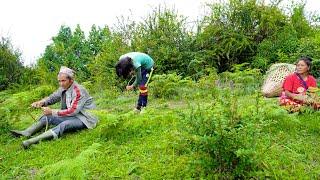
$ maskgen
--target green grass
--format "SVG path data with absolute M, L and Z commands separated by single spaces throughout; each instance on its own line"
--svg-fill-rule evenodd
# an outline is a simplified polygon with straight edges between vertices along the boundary
M 137 115 L 132 112 L 137 97 L 136 93 L 119 93 L 114 97 L 109 95 L 107 91 L 93 95 L 99 108 L 93 112 L 99 117 L 100 122 L 96 129 L 67 134 L 58 140 L 44 141 L 26 150 L 22 150 L 21 143 L 25 138 L 12 138 L 7 131 L 1 135 L 0 164 L 0 178 L 5 179 L 64 179 L 111 179 L 115 178 L 126 179 L 168 179 L 213 178 L 233 176 L 231 172 L 219 172 L 213 168 L 210 153 L 197 149 L 191 141 L 195 136 L 185 131 L 185 125 L 181 114 L 187 113 L 197 107 L 203 108 L 213 106 L 217 91 L 208 89 L 195 92 L 190 88 L 187 96 L 180 96 L 167 100 L 150 98 L 149 105 L 144 114 Z M 243 117 L 251 117 L 250 112 L 255 112 L 258 107 L 258 114 L 253 114 L 255 118 L 244 119 L 242 123 L 245 128 L 241 137 L 255 140 L 250 150 L 253 157 L 248 158 L 254 162 L 252 168 L 243 167 L 245 177 L 281 179 L 287 178 L 300 179 L 318 179 L 320 171 L 319 144 L 320 127 L 319 123 L 320 117 L 318 112 L 302 114 L 290 114 L 278 107 L 276 99 L 266 99 L 259 97 L 260 105 L 256 106 L 256 95 L 252 94 L 238 96 L 237 104 L 239 111 Z M 23 111 L 17 111 L 15 120 L 10 122 L 10 128 L 24 129 L 34 121 L 29 114 Z M 31 111 L 34 116 L 40 115 L 40 111 Z M 249 149 L 243 149 L 244 154 Z M 14 109 L 12 105 L 7 105 Z

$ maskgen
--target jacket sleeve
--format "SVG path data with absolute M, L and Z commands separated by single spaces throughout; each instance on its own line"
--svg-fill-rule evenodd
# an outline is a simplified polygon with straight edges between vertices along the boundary
M 62 110 L 54 110 L 52 111 L 52 115 L 56 117 L 74 116 L 77 114 L 83 109 L 86 102 L 87 97 L 87 93 L 85 91 L 81 91 L 79 87 L 75 85 L 73 90 L 75 94 L 74 98 L 72 99 L 72 103 L 70 107 L 66 109 Z
M 43 99 L 44 103 L 44 106 L 46 106 L 54 104 L 60 101 L 61 99 L 61 91 L 62 93 L 61 89 L 59 89 L 53 93 L 48 97 Z

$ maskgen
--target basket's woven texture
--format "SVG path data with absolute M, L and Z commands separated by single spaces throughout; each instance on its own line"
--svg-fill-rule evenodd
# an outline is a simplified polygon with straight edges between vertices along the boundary
M 278 64 L 273 64 L 270 68 L 266 73 L 266 77 L 262 87 L 262 94 L 267 97 L 275 97 L 280 95 L 282 90 L 282 85 L 286 76 L 294 72 L 296 67 L 296 66 L 292 64 L 282 63 L 276 63 Z
M 307 92 L 308 97 L 312 99 L 314 103 L 320 105 L 320 88 L 313 87 L 309 87 L 308 91 Z

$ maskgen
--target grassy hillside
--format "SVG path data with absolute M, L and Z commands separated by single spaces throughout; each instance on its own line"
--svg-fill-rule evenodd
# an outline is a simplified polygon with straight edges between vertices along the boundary
M 319 178 L 320 168 L 318 148 L 320 148 L 318 141 L 320 135 L 319 112 L 307 111 L 301 114 L 289 114 L 277 105 L 277 99 L 265 99 L 259 93 L 259 87 L 252 82 L 248 81 L 248 76 L 241 76 L 242 80 L 224 81 L 208 76 L 195 83 L 189 80 L 179 78 L 169 88 L 157 83 L 163 83 L 169 77 L 154 77 L 159 80 L 150 83 L 151 93 L 149 106 L 142 114 L 136 115 L 132 111 L 137 97 L 137 93 L 123 93 L 106 90 L 94 93 L 98 109 L 92 112 L 99 117 L 100 122 L 96 129 L 67 134 L 60 139 L 52 141 L 44 141 L 26 150 L 22 150 L 21 143 L 25 138 L 12 138 L 7 130 L 11 128 L 20 129 L 27 127 L 34 121 L 32 117 L 40 116 L 40 110 L 26 109 L 30 103 L 41 96 L 49 94 L 53 87 L 42 86 L 33 90 L 18 93 L 2 92 L 1 99 L 1 124 L 0 177 L 4 179 L 28 179 L 32 178 L 49 179 L 111 179 L 115 178 L 126 179 L 172 179 L 233 177 L 278 178 L 310 178 L 314 179 Z

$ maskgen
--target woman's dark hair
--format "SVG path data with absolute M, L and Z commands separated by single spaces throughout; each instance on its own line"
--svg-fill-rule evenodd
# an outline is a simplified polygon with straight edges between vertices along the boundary
M 303 56 L 301 57 L 297 60 L 296 64 L 300 61 L 304 61 L 307 65 L 309 68 L 309 73 L 311 70 L 312 60 L 313 59 L 307 56 Z
M 116 64 L 115 69 L 116 67 L 116 72 L 117 76 L 121 77 L 122 76 L 123 78 L 127 78 L 128 77 L 130 73 L 133 69 L 132 59 L 129 57 L 125 57 L 121 59 L 120 59 L 118 63 Z

